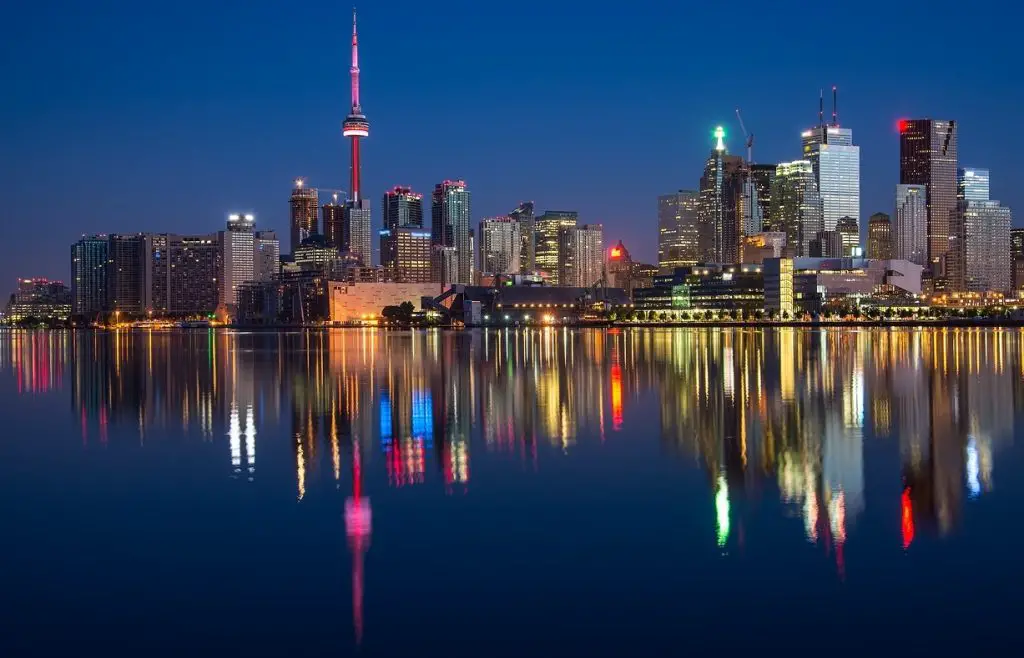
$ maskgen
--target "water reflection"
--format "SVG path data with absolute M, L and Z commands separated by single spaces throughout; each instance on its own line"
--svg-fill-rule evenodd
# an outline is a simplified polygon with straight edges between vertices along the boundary
M 363 471 L 378 470 L 390 487 L 439 487 L 448 495 L 472 496 L 477 460 L 492 461 L 530 473 L 544 471 L 546 459 L 571 459 L 582 443 L 643 442 L 639 428 L 655 429 L 665 452 L 682 470 L 695 460 L 706 476 L 717 547 L 724 552 L 738 544 L 751 508 L 736 503 L 773 498 L 789 516 L 800 518 L 806 539 L 830 551 L 842 576 L 845 544 L 869 505 L 891 509 L 901 535 L 891 541 L 909 550 L 918 536 L 946 536 L 961 523 L 965 501 L 992 491 L 995 457 L 1012 440 L 1015 411 L 1022 403 L 1024 333 L 1008 330 L 919 329 L 842 331 L 714 329 L 575 331 L 550 328 L 524 331 L 388 333 L 369 330 L 310 333 L 0 333 L 0 365 L 22 395 L 68 390 L 85 449 L 103 448 L 112 437 L 145 440 L 153 427 L 180 429 L 183 436 L 224 445 L 224 466 L 229 477 L 254 482 L 258 441 L 280 441 L 285 427 L 294 460 L 294 497 L 301 504 L 312 487 L 345 490 L 344 521 L 352 558 L 352 604 L 356 639 L 362 638 L 363 566 L 371 535 L 371 508 Z M 871 499 L 865 485 L 865 442 L 897 443 L 901 466 L 890 499 Z M 645 404 L 657 413 L 641 418 Z

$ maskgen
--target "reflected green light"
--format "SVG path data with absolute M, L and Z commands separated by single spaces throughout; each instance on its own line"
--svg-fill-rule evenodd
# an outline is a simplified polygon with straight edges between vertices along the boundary
M 717 541 L 719 546 L 724 546 L 727 541 L 730 530 L 730 505 L 727 485 L 724 476 L 719 476 L 715 501 L 717 521 Z

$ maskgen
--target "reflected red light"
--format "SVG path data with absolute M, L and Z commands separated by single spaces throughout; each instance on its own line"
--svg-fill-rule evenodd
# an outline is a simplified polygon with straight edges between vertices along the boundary
M 906 132 L 909 126 L 909 121 L 906 119 L 899 119 L 897 122 L 897 127 L 898 131 L 902 134 L 902 133 Z
M 611 366 L 611 401 L 613 429 L 617 431 L 621 428 L 623 417 L 622 386 L 622 373 L 619 365 L 616 363 Z
M 910 488 L 908 487 L 903 490 L 901 498 L 901 525 L 904 550 L 907 549 L 912 542 L 914 537 L 914 523 L 912 513 L 912 503 L 910 495 Z

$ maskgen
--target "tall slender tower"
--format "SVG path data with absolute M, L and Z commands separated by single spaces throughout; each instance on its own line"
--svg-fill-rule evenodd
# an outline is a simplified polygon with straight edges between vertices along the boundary
M 345 207 L 345 221 L 349 238 L 348 250 L 366 265 L 372 264 L 371 230 L 371 212 L 368 200 L 363 199 L 361 192 L 361 174 L 360 141 L 369 134 L 369 123 L 362 110 L 359 93 L 358 45 L 355 10 L 353 10 L 352 61 L 350 71 L 352 104 L 350 112 L 343 123 L 342 135 L 350 139 L 351 151 L 350 179 L 349 190 L 350 198 Z

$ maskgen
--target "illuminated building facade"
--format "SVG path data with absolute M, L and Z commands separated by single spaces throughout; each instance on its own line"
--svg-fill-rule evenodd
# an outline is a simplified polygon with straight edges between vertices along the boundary
M 795 256 L 805 256 L 810 254 L 810 243 L 818 232 L 824 230 L 821 201 L 817 188 L 812 163 L 805 159 L 777 165 L 775 182 L 772 192 L 772 208 L 771 212 L 773 228 L 786 233 L 787 245 Z
M 965 288 L 973 292 L 1009 292 L 1012 288 L 1012 264 L 1006 253 L 1007 245 L 1011 243 L 1012 214 L 1009 208 L 1001 206 L 999 201 L 986 200 L 982 201 L 961 201 L 958 211 L 961 215 L 964 228 L 965 266 Z
M 794 261 L 789 258 L 774 258 L 765 260 L 763 264 L 765 311 L 772 311 L 781 316 L 782 313 L 787 313 L 789 317 L 793 316 L 796 308 L 794 300 Z
M 730 263 L 738 262 L 742 229 L 742 208 L 740 202 L 743 196 L 743 183 L 745 176 L 743 159 L 739 156 L 728 155 L 724 141 L 725 131 L 719 126 L 715 131 L 716 144 L 706 162 L 704 172 L 700 180 L 698 210 L 699 235 L 713 235 L 713 244 L 703 246 L 704 262 Z M 709 254 L 706 246 L 711 246 Z
M 340 250 L 347 250 L 349 241 L 344 211 L 344 206 L 338 203 L 336 193 L 332 201 L 323 205 L 321 211 L 325 242 L 331 247 Z
M 896 191 L 895 221 L 893 227 L 893 247 L 895 257 L 913 262 L 923 266 L 928 264 L 928 220 L 927 185 L 899 184 Z
M 842 236 L 837 230 L 823 230 L 817 232 L 810 244 L 810 257 L 825 258 L 839 258 L 843 256 L 844 249 Z
M 114 234 L 109 237 L 108 248 L 107 291 L 107 310 L 114 313 L 140 315 L 146 312 L 149 302 L 149 240 L 146 234 Z
M 84 236 L 71 246 L 71 279 L 72 313 L 76 316 L 91 320 L 105 310 L 107 302 L 107 281 L 108 237 L 104 235 Z
M 289 203 L 290 207 L 290 248 L 293 253 L 303 240 L 318 233 L 318 191 L 314 188 L 306 186 L 305 181 L 300 178 L 295 180 Z
M 951 224 L 957 209 L 957 194 L 958 144 L 957 125 L 955 121 L 924 119 L 899 121 L 900 143 L 900 185 L 922 185 L 926 188 L 927 221 L 927 259 L 934 274 L 946 276 L 954 290 L 962 289 L 962 272 L 956 262 L 945 263 L 945 257 L 950 248 Z
M 435 281 L 432 260 L 432 237 L 430 231 L 414 226 L 400 226 L 393 229 L 384 229 L 380 231 L 381 252 L 389 254 L 385 268 L 387 277 L 398 283 L 419 283 Z
M 1019 291 L 1024 289 L 1024 229 L 1019 228 L 1011 229 L 1010 247 L 1011 251 L 1011 270 L 1012 286 L 1014 291 Z
M 533 272 L 536 268 L 535 204 L 531 201 L 527 201 L 519 204 L 514 210 L 509 213 L 509 217 L 518 222 L 521 244 L 519 260 L 521 272 Z
M 481 220 L 479 229 L 480 243 L 479 251 L 480 257 L 480 269 L 481 273 L 498 275 L 503 274 L 515 274 L 521 271 L 521 263 L 522 241 L 520 232 L 522 225 L 519 220 L 509 217 L 497 217 Z
M 546 211 L 535 219 L 536 244 L 535 255 L 536 269 L 547 275 L 549 282 L 553 285 L 559 285 L 559 279 L 562 263 L 561 259 L 560 236 L 563 229 L 575 228 L 578 221 L 578 213 L 574 211 Z
M 966 168 L 959 168 L 957 177 L 958 185 L 958 199 L 962 201 L 988 201 L 990 198 L 990 173 L 988 169 L 970 167 Z
M 590 287 L 600 282 L 604 274 L 604 257 L 603 226 L 599 224 L 578 225 L 561 228 L 559 235 L 560 265 L 558 285 L 580 287 Z
M 254 266 L 253 279 L 259 281 L 271 281 L 277 276 L 280 270 L 280 243 L 275 231 L 256 231 L 254 237 Z
M 64 322 L 70 319 L 72 310 L 72 293 L 62 281 L 52 281 L 45 278 L 33 278 L 31 279 L 19 279 L 17 291 L 10 297 L 5 314 L 6 320 L 11 323 L 22 322 L 29 319 L 52 322 Z
M 293 256 L 295 265 L 300 268 L 307 269 L 315 269 L 325 272 L 330 272 L 341 263 L 342 258 L 338 250 L 328 246 L 323 235 L 316 234 L 305 239 L 295 250 Z
M 822 218 L 825 230 L 836 230 L 839 221 L 845 217 L 851 217 L 858 222 L 860 217 L 860 148 L 853 144 L 852 130 L 832 124 L 818 126 L 801 133 L 803 158 L 811 163 L 822 204 Z
M 255 217 L 251 214 L 231 214 L 227 220 L 227 231 L 220 231 L 219 238 L 222 253 L 223 275 L 221 279 L 221 290 L 220 303 L 228 307 L 235 307 L 237 303 L 237 291 L 242 284 L 255 279 L 255 260 L 256 252 L 254 228 Z
M 435 186 L 432 196 L 432 237 L 434 248 L 434 280 L 447 284 L 471 284 L 473 273 L 473 255 L 470 240 L 470 222 L 471 208 L 470 193 L 464 180 L 445 180 Z
M 161 276 L 166 276 L 167 303 L 165 307 L 157 306 L 154 299 L 153 310 L 179 316 L 209 315 L 215 313 L 222 294 L 221 280 L 223 271 L 221 246 L 217 234 L 192 236 L 166 235 L 167 247 L 166 267 L 161 269 Z M 154 283 L 157 278 L 157 270 L 154 262 Z
M 693 265 L 703 261 L 708 261 L 713 253 L 713 236 L 710 230 L 701 231 L 702 224 L 699 218 L 699 191 L 680 190 L 674 194 L 658 196 L 658 213 L 659 235 L 658 251 L 659 269 L 664 273 L 670 273 L 678 267 Z
M 860 233 L 858 221 L 855 217 L 849 216 L 844 216 L 835 224 L 835 230 L 840 236 L 842 247 L 842 251 L 841 256 L 860 256 Z
M 779 229 L 774 227 L 771 214 L 772 202 L 772 192 L 777 168 L 777 164 L 749 164 L 750 172 L 750 177 L 754 185 L 757 195 L 756 199 L 758 204 L 762 221 L 761 231 L 778 231 Z
M 431 232 L 423 230 L 423 206 L 422 195 L 407 187 L 397 186 L 383 194 L 382 207 L 384 228 L 380 233 L 380 254 L 381 264 L 396 276 L 399 244 L 398 245 L 399 229 L 411 229 L 412 233 L 405 233 L 405 242 L 426 234 L 429 243 Z M 415 256 L 419 253 L 414 247 L 412 252 L 406 252 L 410 256 Z M 427 257 L 428 264 L 430 259 L 428 248 Z M 418 280 L 431 280 L 429 274 L 427 279 L 415 279 Z M 406 275 L 412 274 L 407 270 Z
M 868 229 L 867 257 L 874 259 L 880 259 L 884 260 L 896 258 L 894 249 L 892 225 L 888 213 L 875 213 L 869 218 Z

